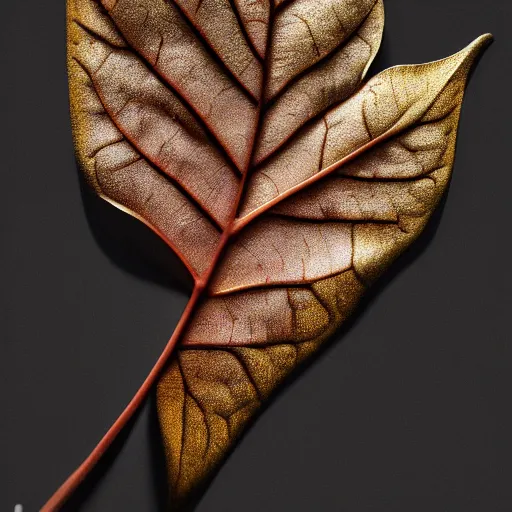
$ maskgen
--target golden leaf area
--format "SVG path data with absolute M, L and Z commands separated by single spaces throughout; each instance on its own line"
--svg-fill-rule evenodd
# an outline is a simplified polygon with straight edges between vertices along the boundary
M 482 36 L 456 55 L 432 63 L 393 67 L 364 82 L 364 77 L 380 46 L 384 23 L 383 0 L 68 0 L 68 57 L 73 132 L 78 160 L 90 186 L 103 198 L 147 224 L 177 253 L 195 280 L 195 288 L 179 327 L 175 347 L 157 382 L 158 412 L 168 468 L 171 496 L 179 503 L 210 478 L 255 413 L 288 375 L 318 349 L 348 317 L 367 288 L 420 234 L 448 185 L 454 159 L 457 127 L 468 71 L 491 36 Z

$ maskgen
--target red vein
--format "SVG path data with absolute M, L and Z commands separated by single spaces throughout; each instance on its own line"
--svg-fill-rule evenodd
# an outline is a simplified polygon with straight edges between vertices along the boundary
M 239 231 L 253 220 L 258 217 L 264 212 L 268 210 L 285 199 L 306 188 L 333 172 L 347 163 L 353 160 L 380 142 L 390 137 L 394 134 L 394 130 L 389 131 L 374 139 L 365 145 L 343 158 L 307 179 L 282 193 L 271 200 L 263 204 L 246 215 L 236 220 L 233 229 L 235 233 Z

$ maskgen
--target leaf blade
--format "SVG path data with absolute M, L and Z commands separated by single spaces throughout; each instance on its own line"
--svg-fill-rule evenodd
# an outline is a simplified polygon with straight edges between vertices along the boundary
M 158 405 L 172 491 L 181 500 L 212 474 L 251 418 L 280 383 L 344 323 L 370 283 L 419 235 L 448 183 L 453 161 L 456 129 L 467 71 L 489 37 L 482 37 L 461 53 L 436 63 L 388 69 L 355 93 L 380 44 L 383 22 L 382 0 L 331 0 L 313 5 L 303 0 L 285 0 L 270 6 L 267 2 L 163 0 L 102 0 L 68 0 L 68 43 L 72 117 L 78 158 L 91 185 L 102 197 L 148 225 L 176 251 L 197 282 L 179 330 L 164 351 L 167 357 L 176 342 L 181 341 L 158 385 Z M 296 111 L 294 105 L 302 98 L 309 99 Z

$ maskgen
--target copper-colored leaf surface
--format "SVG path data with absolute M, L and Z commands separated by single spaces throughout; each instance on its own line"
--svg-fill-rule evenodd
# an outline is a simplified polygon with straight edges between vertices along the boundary
M 173 351 L 158 382 L 158 409 L 173 496 L 181 500 L 212 474 L 250 419 L 283 379 L 333 334 L 353 310 L 364 291 L 421 232 L 447 186 L 453 165 L 457 127 L 467 76 L 476 56 L 491 36 L 482 36 L 461 52 L 435 63 L 390 68 L 361 85 L 380 44 L 384 21 L 383 0 L 68 0 L 68 46 L 72 117 L 78 159 L 91 186 L 107 200 L 146 223 L 178 254 L 196 281 L 194 292 L 165 357 Z

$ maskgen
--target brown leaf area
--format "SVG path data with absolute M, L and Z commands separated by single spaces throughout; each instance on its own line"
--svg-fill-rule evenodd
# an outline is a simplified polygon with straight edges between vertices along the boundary
M 289 374 L 316 351 L 348 317 L 367 288 L 421 232 L 448 185 L 454 159 L 457 127 L 468 71 L 489 37 L 484 35 L 458 54 L 430 64 L 393 67 L 361 84 L 380 44 L 384 22 L 383 0 L 68 0 L 68 51 L 72 120 L 78 159 L 89 182 L 99 195 L 148 225 L 178 254 L 196 281 L 196 292 L 181 340 L 158 384 L 158 408 L 173 495 L 181 500 L 212 474 L 256 411 Z

